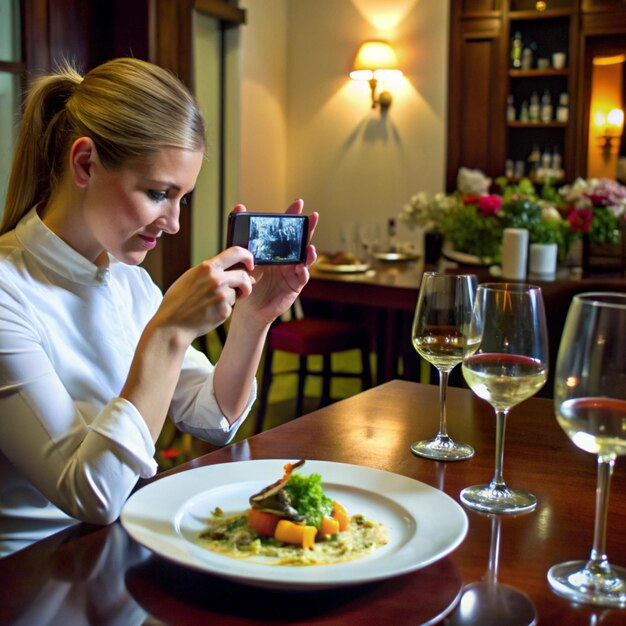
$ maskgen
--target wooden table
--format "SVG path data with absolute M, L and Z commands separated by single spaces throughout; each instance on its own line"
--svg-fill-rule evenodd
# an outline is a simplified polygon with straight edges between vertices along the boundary
M 217 624 L 221 626 L 257 624 L 392 625 L 444 624 L 457 609 L 462 586 L 480 580 L 487 570 L 492 518 L 468 511 L 469 529 L 463 544 L 448 556 L 421 570 L 382 582 L 321 592 L 287 593 L 250 588 L 181 567 L 149 553 L 131 540 L 118 522 L 104 529 L 81 525 L 40 542 L 2 560 L 0 570 L 0 624 L 23 625 L 60 624 L 186 625 Z M 448 399 L 450 431 L 454 438 L 472 443 L 477 453 L 470 461 L 445 464 L 414 457 L 408 449 L 412 441 L 434 435 L 437 425 L 437 387 L 395 380 L 266 432 L 204 456 L 174 470 L 179 471 L 211 464 L 266 458 L 289 459 L 307 458 L 358 464 L 402 474 L 439 488 L 456 500 L 462 487 L 489 480 L 493 473 L 495 420 L 490 406 L 463 389 L 450 389 Z M 525 592 L 535 606 L 539 625 L 614 626 L 626 624 L 626 610 L 607 610 L 573 604 L 551 592 L 545 574 L 551 565 L 566 560 L 588 557 L 592 541 L 596 476 L 595 458 L 577 449 L 558 427 L 550 400 L 532 398 L 511 411 L 505 442 L 504 476 L 510 486 L 530 489 L 538 498 L 538 508 L 529 514 L 501 519 L 499 581 Z M 609 511 L 607 553 L 612 563 L 626 566 L 626 467 L 618 461 L 614 476 Z
M 368 272 L 353 274 L 339 274 L 319 271 L 313 266 L 310 280 L 302 293 L 302 301 L 321 302 L 330 305 L 347 305 L 374 312 L 374 322 L 372 326 L 377 356 L 376 382 L 380 384 L 399 377 L 412 381 L 420 380 L 420 361 L 411 343 L 410 332 L 423 272 L 427 270 L 454 273 L 474 273 L 480 283 L 489 282 L 500 282 L 505 280 L 492 275 L 487 267 L 470 266 L 459 267 L 442 258 L 438 265 L 425 267 L 422 261 L 403 263 L 375 263 Z M 555 361 L 562 329 L 569 305 L 574 294 L 584 291 L 626 291 L 626 280 L 619 276 L 598 274 L 584 275 L 575 268 L 562 268 L 553 276 L 529 275 L 525 282 L 541 286 L 546 304 L 550 342 L 551 364 Z M 552 377 L 544 388 L 543 395 L 551 395 Z M 401 357 L 403 364 L 403 372 L 399 373 L 398 362 Z

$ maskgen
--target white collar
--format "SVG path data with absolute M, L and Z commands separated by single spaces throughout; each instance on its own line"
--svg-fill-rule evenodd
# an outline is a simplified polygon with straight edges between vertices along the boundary
M 33 255 L 39 262 L 64 277 L 72 281 L 87 285 L 104 284 L 108 283 L 109 277 L 109 268 L 97 266 L 67 244 L 47 227 L 40 218 L 35 207 L 24 216 L 17 225 L 15 231 L 17 238 L 27 251 Z M 109 265 L 117 261 L 109 254 Z

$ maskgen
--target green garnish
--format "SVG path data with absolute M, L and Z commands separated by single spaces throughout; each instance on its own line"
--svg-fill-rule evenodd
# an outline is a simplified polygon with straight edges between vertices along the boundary
M 313 474 L 305 476 L 298 474 L 292 474 L 285 488 L 289 496 L 291 504 L 298 512 L 306 518 L 305 524 L 312 525 L 319 529 L 324 516 L 331 516 L 333 511 L 333 503 L 332 499 L 325 495 L 322 487 L 320 474 Z

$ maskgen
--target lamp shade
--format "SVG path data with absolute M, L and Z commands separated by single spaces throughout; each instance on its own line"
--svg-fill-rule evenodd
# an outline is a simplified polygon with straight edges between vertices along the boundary
M 397 59 L 396 54 L 391 45 L 385 41 L 375 40 L 364 42 L 359 48 L 350 77 L 356 80 L 369 80 L 373 78 L 380 79 L 392 79 L 402 77 L 402 71 L 397 68 Z

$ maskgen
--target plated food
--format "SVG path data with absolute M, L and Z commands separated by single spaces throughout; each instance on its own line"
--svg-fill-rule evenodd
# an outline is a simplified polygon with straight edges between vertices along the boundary
M 293 472 L 303 466 L 306 461 L 302 460 L 296 463 L 285 463 L 283 477 L 249 498 L 250 508 L 244 511 L 225 513 L 219 506 L 214 510 L 207 528 L 199 536 L 200 544 L 210 550 L 230 557 L 257 560 L 265 564 L 280 565 L 324 565 L 348 561 L 365 556 L 388 542 L 387 529 L 382 523 L 367 519 L 360 513 L 350 517 L 344 505 L 324 494 L 321 474 L 305 475 Z
M 388 531 L 388 543 L 363 557 L 325 567 L 276 566 L 249 559 L 235 559 L 207 549 L 200 545 L 199 535 L 207 530 L 207 519 L 218 506 L 227 511 L 244 511 L 249 505 L 249 498 L 277 479 L 277 469 L 292 460 L 274 458 L 224 462 L 192 468 L 163 477 L 141 488 L 130 497 L 121 513 L 121 523 L 132 538 L 161 557 L 186 567 L 249 585 L 282 590 L 319 590 L 369 583 L 408 573 L 427 566 L 453 551 L 464 539 L 468 525 L 467 516 L 459 504 L 440 490 L 409 477 L 365 466 L 336 462 L 307 459 L 305 471 L 322 475 L 325 494 L 342 504 L 347 510 L 383 524 Z
M 367 271 L 370 265 L 362 260 L 357 258 L 352 254 L 343 252 L 329 253 L 323 252 L 319 254 L 317 262 L 315 264 L 316 269 L 326 272 L 343 273 L 358 273 Z

